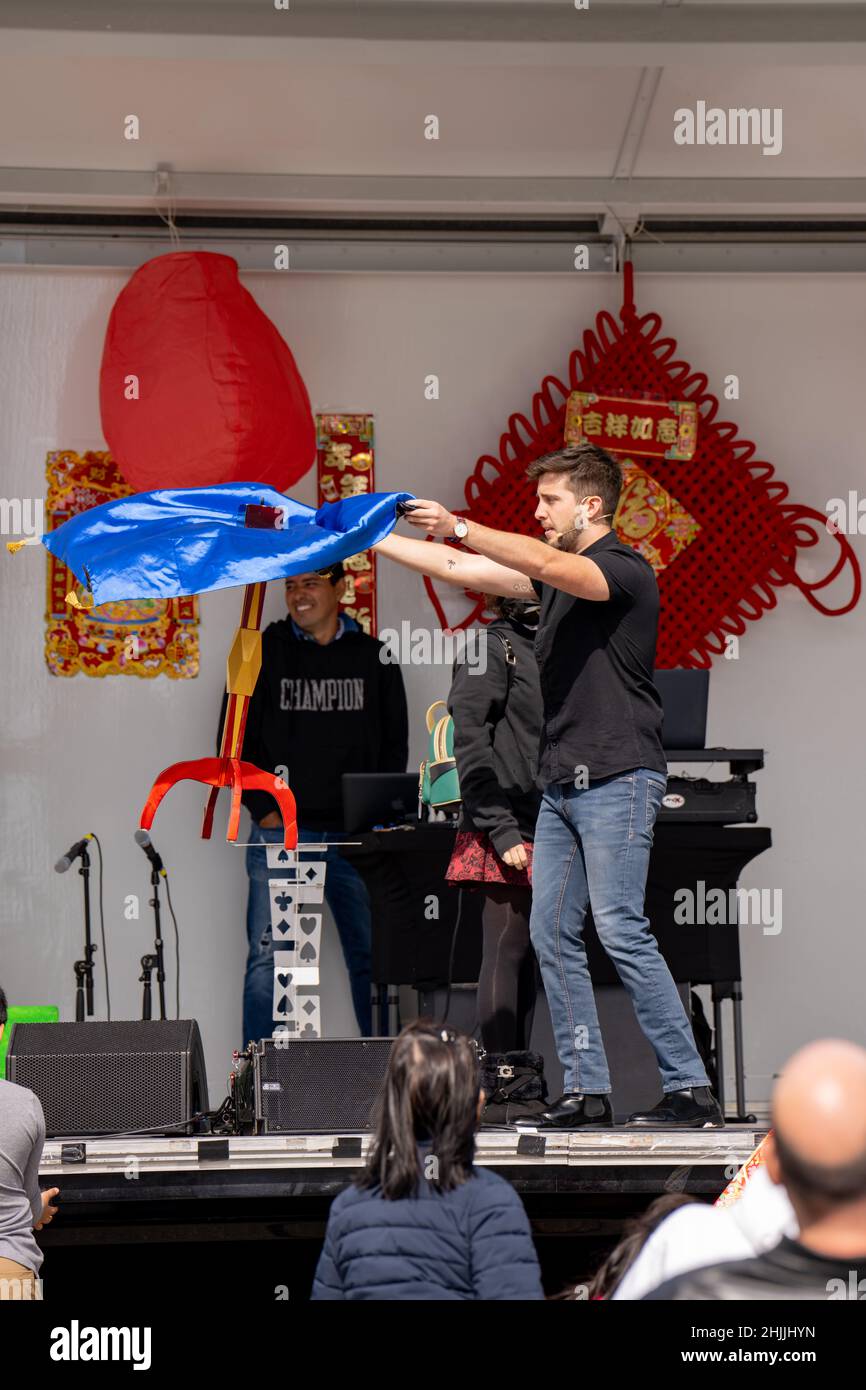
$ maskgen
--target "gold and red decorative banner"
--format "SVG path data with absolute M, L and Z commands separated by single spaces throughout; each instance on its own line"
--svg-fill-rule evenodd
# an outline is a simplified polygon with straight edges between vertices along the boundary
M 714 1205 L 721 1208 L 729 1207 L 739 1200 L 743 1193 L 747 1184 L 754 1174 L 765 1164 L 768 1141 L 771 1134 L 767 1134 L 761 1141 L 725 1188 L 716 1201 Z
M 333 502 L 374 491 L 374 436 L 373 417 L 369 414 L 323 414 L 316 414 L 318 503 Z M 347 582 L 342 603 L 343 611 L 356 620 L 365 633 L 375 637 L 377 629 L 376 598 L 376 556 L 369 548 L 342 561 Z
M 658 576 L 697 536 L 702 526 L 656 479 L 631 458 L 621 458 L 623 487 L 613 524 L 618 537 L 642 554 Z
M 641 456 L 687 461 L 693 458 L 697 442 L 698 415 L 695 403 L 680 401 L 667 402 L 639 397 L 604 396 L 589 392 L 573 391 L 567 399 L 564 437 L 566 445 L 590 441 L 612 453 L 627 452 Z
M 45 655 L 50 674 L 69 677 L 80 672 L 88 676 L 129 675 L 150 678 L 163 674 L 174 679 L 194 678 L 199 672 L 198 601 L 197 596 L 112 602 L 91 608 L 75 609 L 66 603 L 66 595 L 74 589 L 82 599 L 82 591 L 71 571 L 48 552 Z M 46 531 L 53 531 L 71 517 L 107 501 L 131 495 L 133 490 L 124 480 L 108 452 L 77 453 L 65 450 L 48 453 L 46 463 Z

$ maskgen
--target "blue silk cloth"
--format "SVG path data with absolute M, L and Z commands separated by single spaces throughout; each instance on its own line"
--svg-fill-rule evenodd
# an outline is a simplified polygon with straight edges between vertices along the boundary
M 209 487 L 150 491 L 108 502 L 75 516 L 42 538 L 43 545 L 64 564 L 93 595 L 94 604 L 137 598 L 167 598 L 264 581 L 324 568 L 381 542 L 395 526 L 398 502 L 413 500 L 410 493 L 374 493 L 349 497 L 315 509 L 294 500 L 269 487 L 253 483 L 234 483 Z M 248 503 L 283 509 L 283 529 L 261 529 L 244 524 Z

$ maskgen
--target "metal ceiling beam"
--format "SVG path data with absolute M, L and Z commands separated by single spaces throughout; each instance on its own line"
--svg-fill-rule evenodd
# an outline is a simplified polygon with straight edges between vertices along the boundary
M 243 272 L 276 274 L 345 273 L 556 274 L 572 278 L 577 274 L 615 274 L 618 266 L 617 248 L 614 238 L 570 236 L 503 240 L 483 235 L 469 239 L 397 238 L 386 233 L 373 241 L 341 235 L 310 240 L 296 233 L 245 234 L 213 231 L 209 236 L 190 229 L 182 232 L 180 245 L 186 250 L 204 250 L 232 256 Z M 631 259 L 643 272 L 696 273 L 866 273 L 866 236 L 849 240 L 728 240 L 722 231 L 702 239 L 678 240 L 675 232 L 665 237 L 640 237 L 631 243 Z M 82 236 L 80 231 L 59 228 L 41 232 L 0 230 L 0 269 L 72 267 L 130 272 L 148 260 L 174 249 L 168 236 L 116 234 Z M 587 244 L 589 256 L 587 270 L 574 270 L 574 245 Z M 289 270 L 275 270 L 275 245 L 289 246 Z
M 507 176 L 302 175 L 180 172 L 172 174 L 172 203 L 179 210 L 391 213 L 452 212 L 466 215 L 513 211 L 520 213 L 603 213 L 607 207 L 628 206 L 641 214 L 722 211 L 755 214 L 766 212 L 850 214 L 866 209 L 866 178 L 586 178 Z M 0 168 L 0 206 L 29 207 L 74 206 L 110 210 L 120 208 L 155 209 L 155 176 L 153 171 Z
M 210 251 L 234 257 L 242 270 L 286 274 L 275 269 L 275 249 L 278 244 L 289 248 L 289 273 L 574 273 L 574 247 L 577 242 L 588 245 L 587 273 L 615 270 L 615 251 L 607 240 L 574 237 L 545 240 L 501 241 L 483 236 L 472 240 L 398 239 L 391 237 L 364 240 L 347 237 L 307 240 L 302 236 L 272 232 L 266 237 L 215 235 L 207 237 L 192 231 L 181 234 L 181 249 Z M 175 249 L 168 237 L 86 236 L 60 230 L 40 235 L 0 232 L 0 266 L 136 268 L 146 261 Z
M 569 0 L 486 0 L 459 0 L 291 0 L 288 9 L 233 0 L 95 0 L 86 5 L 57 0 L 5 0 L 0 10 L 4 53 L 31 53 L 181 58 L 188 60 L 223 58 L 388 63 L 392 62 L 593 66 L 725 65 L 746 61 L 753 65 L 806 64 L 860 64 L 866 61 L 866 6 L 838 3 L 665 5 L 591 2 L 586 10 L 577 10 Z

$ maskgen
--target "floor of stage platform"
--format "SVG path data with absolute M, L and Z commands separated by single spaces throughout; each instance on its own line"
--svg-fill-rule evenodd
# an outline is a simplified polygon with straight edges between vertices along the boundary
M 240 1282 L 248 1295 L 273 1301 L 279 1288 L 294 1301 L 308 1299 L 332 1200 L 362 1166 L 371 1138 L 369 1133 L 330 1133 L 229 1137 L 54 1138 L 46 1142 L 40 1174 L 43 1185 L 60 1187 L 59 1216 L 39 1235 L 45 1254 L 45 1297 L 62 1300 L 105 1278 L 119 1281 L 126 1296 L 146 1297 L 167 1278 L 194 1282 L 197 1295 L 222 1297 Z M 543 1134 L 485 1127 L 477 1135 L 476 1162 L 500 1173 L 519 1192 L 529 1216 L 547 1294 L 588 1279 L 622 1235 L 624 1224 L 661 1194 L 677 1192 L 711 1203 L 767 1132 L 758 1125 L 730 1125 L 721 1131 L 639 1132 L 616 1127 L 608 1131 Z
M 69 1201 L 134 1201 L 193 1190 L 199 1199 L 251 1190 L 259 1196 L 331 1196 L 362 1167 L 371 1141 L 370 1133 L 338 1132 L 219 1137 L 63 1137 L 46 1142 L 40 1172 L 43 1179 L 63 1184 Z M 646 1191 L 646 1182 L 670 1191 L 669 1176 L 675 1171 L 683 1174 L 683 1191 L 718 1192 L 720 1172 L 739 1168 L 767 1131 L 751 1125 L 729 1126 L 722 1130 L 639 1131 L 618 1127 L 605 1131 L 550 1132 L 489 1127 L 478 1131 L 475 1162 L 499 1171 L 520 1191 L 609 1190 L 613 1180 L 625 1190 Z

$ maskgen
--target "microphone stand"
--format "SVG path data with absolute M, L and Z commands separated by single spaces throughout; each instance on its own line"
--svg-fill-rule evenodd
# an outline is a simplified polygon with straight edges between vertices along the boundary
M 76 986 L 76 1022 L 85 1022 L 85 1001 L 87 1017 L 94 1014 L 93 971 L 93 958 L 97 949 L 92 942 L 89 887 L 90 867 L 90 859 L 86 846 L 81 849 L 81 865 L 78 872 L 83 878 L 85 934 L 84 958 L 75 962 L 74 967 Z
M 154 954 L 141 957 L 142 973 L 138 980 L 143 983 L 142 1020 L 152 1019 L 151 994 L 151 973 L 155 968 L 159 1000 L 160 1020 L 166 1020 L 165 987 L 165 974 L 158 888 L 160 875 L 159 869 L 151 863 L 151 883 L 153 890 L 153 896 L 148 902 L 154 911 L 155 927 Z
M 150 1021 L 152 1017 L 152 973 L 157 964 L 157 957 L 151 953 L 141 957 L 142 973 L 139 977 L 139 982 L 143 983 L 142 1012 L 141 1017 L 143 1021 Z

